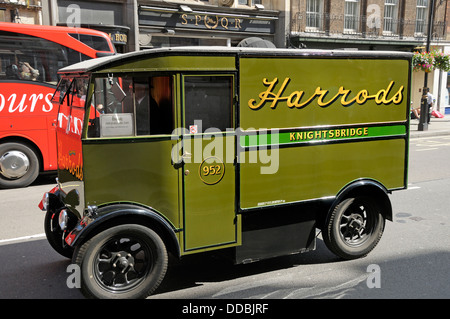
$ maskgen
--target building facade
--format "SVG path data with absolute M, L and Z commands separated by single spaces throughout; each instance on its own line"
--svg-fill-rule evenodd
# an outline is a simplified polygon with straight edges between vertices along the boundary
M 251 37 L 258 37 L 274 43 L 279 47 L 284 47 L 286 43 L 286 25 L 288 25 L 286 12 L 289 12 L 289 1 L 279 0 L 275 1 L 257 0 L 183 0 L 174 1 L 156 0 L 117 0 L 109 1 L 97 0 L 93 1 L 53 0 L 43 0 L 48 3 L 45 9 L 46 24 L 59 25 L 77 25 L 101 30 L 111 34 L 111 37 L 118 47 L 120 52 L 124 52 L 159 47 L 187 45 L 215 45 L 236 46 L 244 39 Z
M 291 5 L 291 31 L 290 42 L 296 46 L 302 46 L 318 48 L 351 48 L 371 50 L 387 50 L 412 51 L 421 46 L 426 41 L 427 33 L 429 0 L 292 0 Z M 447 1 L 436 0 L 434 9 L 433 42 L 440 42 L 446 39 L 445 24 L 447 16 L 446 11 Z
M 382 50 L 390 50 L 411 52 L 424 50 L 427 38 L 428 18 L 431 0 L 108 0 L 0 0 L 0 21 L 9 21 L 23 23 L 78 26 L 87 27 L 104 31 L 110 35 L 119 52 L 126 52 L 151 48 L 187 45 L 204 45 L 237 46 L 244 40 L 258 38 L 270 41 L 277 47 L 286 48 Z M 450 30 L 448 26 L 450 17 L 450 0 L 435 0 L 432 36 L 432 49 L 450 54 Z M 450 81 L 447 73 L 436 71 L 429 78 L 429 85 L 438 103 L 447 106 L 449 103 L 447 85 Z M 421 72 L 413 72 L 413 105 L 419 104 L 422 93 L 423 79 Z
M 290 46 L 299 48 L 336 49 L 378 50 L 388 50 L 412 52 L 425 50 L 431 1 L 426 0 L 291 0 L 290 21 L 290 30 L 288 42 Z M 431 39 L 431 49 L 450 54 L 450 37 L 447 29 L 450 14 L 449 1 L 445 0 L 435 0 L 433 11 L 434 15 Z M 434 71 L 428 78 L 428 86 L 435 97 L 437 109 L 442 112 L 449 103 L 447 83 L 450 83 L 450 78 L 446 72 Z M 424 83 L 424 72 L 413 72 L 412 81 L 412 107 L 420 106 Z
M 9 22 L 29 24 L 43 24 L 42 9 L 42 1 L 38 0 L 2 0 L 0 3 L 0 22 Z

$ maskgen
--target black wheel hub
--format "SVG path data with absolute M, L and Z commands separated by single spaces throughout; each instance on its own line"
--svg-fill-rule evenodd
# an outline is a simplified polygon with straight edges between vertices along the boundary
M 353 246 L 357 246 L 362 244 L 367 239 L 370 232 L 370 222 L 367 217 L 366 207 L 353 204 L 342 216 L 340 222 L 340 232 L 341 236 L 348 245 Z
M 97 281 L 104 289 L 113 292 L 119 292 L 129 290 L 144 280 L 147 274 L 151 271 L 152 259 L 151 249 L 141 241 L 135 238 L 127 237 L 125 238 L 117 238 L 109 240 L 102 248 L 97 255 L 95 262 L 94 274 Z

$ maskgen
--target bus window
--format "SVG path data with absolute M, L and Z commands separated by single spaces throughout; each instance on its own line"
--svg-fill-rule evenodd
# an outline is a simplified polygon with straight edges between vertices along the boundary
M 86 34 L 70 33 L 69 35 L 74 38 L 94 49 L 97 51 L 108 51 L 108 52 L 112 49 L 110 49 L 108 41 L 104 38 L 99 36 L 90 35 Z
M 57 72 L 62 67 L 88 59 L 90 58 L 82 53 L 48 40 L 28 35 L 5 31 L 0 31 L 0 80 L 21 80 L 41 82 L 52 84 L 58 83 Z
M 163 134 L 171 134 L 174 128 L 174 124 L 172 93 L 172 82 L 171 77 L 162 76 L 160 77 L 123 77 L 117 78 L 107 77 L 95 78 L 94 99 L 91 104 L 95 106 L 95 115 L 90 115 L 91 123 L 87 137 L 114 137 L 139 136 Z
M 232 128 L 232 84 L 233 78 L 230 76 L 186 76 L 184 80 L 185 94 L 185 126 L 188 130 L 192 125 L 196 127 L 195 132 L 202 133 L 208 128 L 212 128 L 224 131 L 228 128 Z M 201 128 L 198 126 L 201 122 Z

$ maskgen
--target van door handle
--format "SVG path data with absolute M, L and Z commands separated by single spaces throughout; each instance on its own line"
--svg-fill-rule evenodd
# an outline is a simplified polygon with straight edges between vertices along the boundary
M 179 161 L 175 162 L 172 159 L 172 164 L 176 170 L 182 167 L 185 160 L 190 159 L 192 155 L 191 153 L 187 152 L 185 152 L 181 157 Z

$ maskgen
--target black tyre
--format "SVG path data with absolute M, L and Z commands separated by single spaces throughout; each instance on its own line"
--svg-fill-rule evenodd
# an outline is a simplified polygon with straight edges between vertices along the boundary
M 154 292 L 163 279 L 167 269 L 168 261 L 168 256 L 165 245 L 157 233 L 145 226 L 131 224 L 129 225 L 122 225 L 110 228 L 98 234 L 83 244 L 77 250 L 74 255 L 74 262 L 80 266 L 81 272 L 81 291 L 87 298 L 121 298 L 133 299 L 144 298 Z
M 384 231 L 385 221 L 381 211 L 381 207 L 371 198 L 362 196 L 355 198 L 348 198 L 339 203 L 328 218 L 322 233 L 323 239 L 326 245 L 333 253 L 342 258 L 347 259 L 354 259 L 366 256 L 369 252 L 373 250 L 378 243 Z
M 27 145 L 19 143 L 5 143 L 0 145 L 0 188 L 18 188 L 27 186 L 34 182 L 39 174 L 40 165 L 39 160 L 35 152 Z
M 53 249 L 63 256 L 68 258 L 72 258 L 73 254 L 73 248 L 65 243 L 63 237 L 63 232 L 58 224 L 58 214 L 54 214 L 53 212 L 48 211 L 45 216 L 44 223 L 44 228 L 47 240 Z

